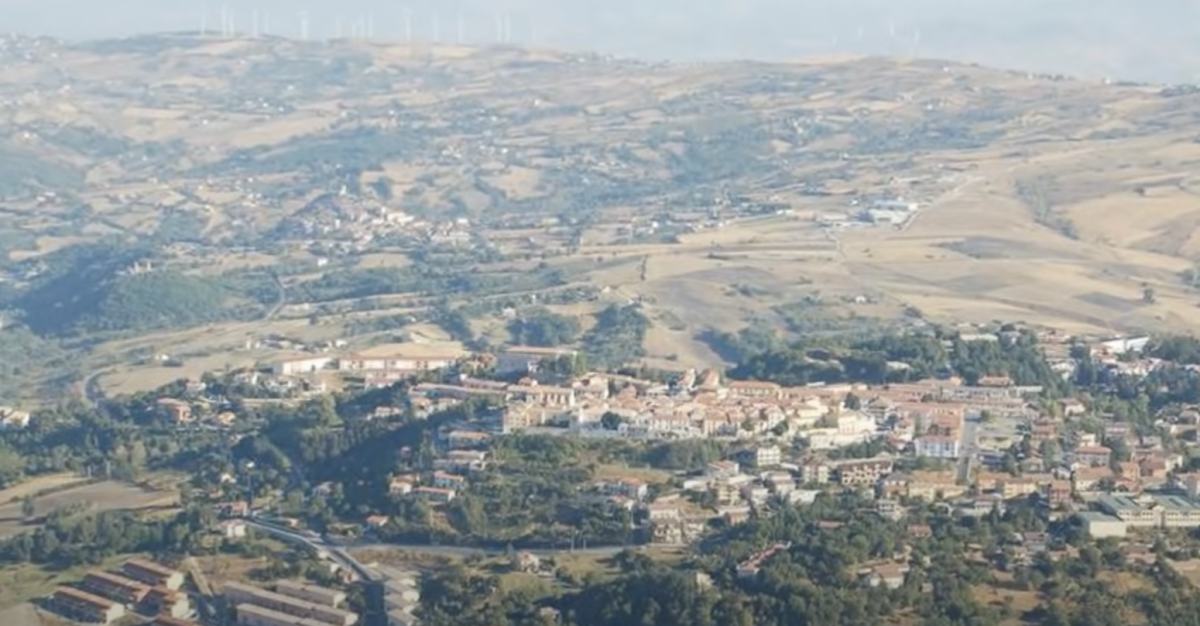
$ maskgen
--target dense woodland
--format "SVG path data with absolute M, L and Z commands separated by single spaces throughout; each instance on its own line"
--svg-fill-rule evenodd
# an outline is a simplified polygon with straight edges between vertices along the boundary
M 751 330 L 729 340 L 739 342 L 744 359 L 728 373 L 732 378 L 774 381 L 786 385 L 801 385 L 815 383 L 863 382 L 873 384 L 897 383 L 951 375 L 961 376 L 971 385 L 983 376 L 1009 376 L 1019 385 L 1044 386 L 1052 392 L 1062 388 L 1062 378 L 1050 369 L 1033 333 L 1028 331 L 1014 331 L 1002 341 L 963 341 L 959 335 L 941 332 L 848 336 L 801 340 L 784 344 L 770 336 L 765 337 Z
M 612 559 L 621 572 L 611 577 L 599 576 L 545 597 L 520 590 L 505 592 L 496 578 L 463 568 L 451 568 L 429 577 L 423 587 L 423 617 L 430 625 L 539 625 L 559 622 L 579 626 L 734 626 L 758 624 L 877 626 L 899 623 L 927 626 L 991 626 L 1015 622 L 1051 626 L 1100 626 L 1197 624 L 1200 605 L 1191 585 L 1168 568 L 1133 563 L 1114 542 L 1088 540 L 1072 525 L 1048 525 L 1030 508 L 1018 507 L 1003 515 L 954 519 L 929 510 L 897 523 L 858 513 L 867 503 L 852 496 L 822 498 L 810 507 L 788 509 L 729 529 L 692 551 L 679 566 L 665 566 L 637 552 L 625 551 Z M 857 573 L 866 565 L 892 562 L 897 554 L 906 554 L 910 570 L 897 590 L 869 586 Z M 733 567 L 742 559 L 776 541 L 791 541 L 793 547 L 767 562 L 761 573 L 749 578 L 736 578 Z M 1046 533 L 1058 538 L 1047 553 L 1035 553 L 1029 561 L 1013 561 L 1017 533 Z M 1132 590 L 1113 583 L 1115 574 L 1144 579 L 1147 584 Z M 913 524 L 927 524 L 934 533 L 928 538 L 913 537 L 907 530 Z M 1158 558 L 1187 557 L 1160 544 L 1153 551 Z M 1016 596 L 1035 599 L 1018 606 Z

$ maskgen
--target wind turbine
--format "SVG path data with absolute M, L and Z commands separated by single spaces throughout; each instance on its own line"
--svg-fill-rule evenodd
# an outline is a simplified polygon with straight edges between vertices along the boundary
M 301 40 L 307 40 L 309 36 L 309 29 L 308 14 L 306 10 L 299 11 L 299 22 L 300 36 Z
M 459 11 L 456 18 L 457 24 L 457 45 L 463 45 L 465 41 L 465 27 L 463 13 Z
M 403 8 L 405 33 L 405 41 L 411 44 L 412 38 L 412 26 L 411 13 L 410 8 Z
M 920 29 L 915 29 L 913 35 L 910 51 L 910 57 L 916 58 L 920 42 Z
M 433 30 L 433 34 L 432 39 L 435 44 L 440 42 L 440 22 L 438 14 L 434 14 L 432 26 Z

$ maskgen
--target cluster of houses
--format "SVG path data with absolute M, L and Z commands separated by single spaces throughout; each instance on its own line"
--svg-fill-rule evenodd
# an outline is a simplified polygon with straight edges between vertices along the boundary
M 370 250 L 381 237 L 394 240 L 398 237 L 440 246 L 459 246 L 469 244 L 474 236 L 471 221 L 465 218 L 437 221 L 425 220 L 377 201 L 360 197 L 343 188 L 337 195 L 327 194 L 316 197 L 285 220 L 280 227 L 290 236 L 307 238 L 321 243 L 332 255 L 358 253 Z
M 135 614 L 156 616 L 152 624 L 159 626 L 195 626 L 199 623 L 191 620 L 193 610 L 187 594 L 181 588 L 184 582 L 184 575 L 178 571 L 144 559 L 129 559 L 115 572 L 97 570 L 90 572 L 75 586 L 63 586 L 54 591 L 47 604 L 56 613 L 76 621 L 107 625 Z

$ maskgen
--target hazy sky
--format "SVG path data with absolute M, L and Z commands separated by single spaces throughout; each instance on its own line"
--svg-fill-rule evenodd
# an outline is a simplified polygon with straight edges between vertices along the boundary
M 257 13 L 259 27 L 280 35 L 297 36 L 300 31 L 299 11 L 308 11 L 311 36 L 349 35 L 368 19 L 377 38 L 403 39 L 407 8 L 414 38 L 432 39 L 436 28 L 443 42 L 457 39 L 460 21 L 466 42 L 495 42 L 497 15 L 508 15 L 512 41 L 649 58 L 683 60 L 741 58 L 771 60 L 830 53 L 894 54 L 956 59 L 1022 69 L 1066 72 L 1091 77 L 1127 78 L 1165 82 L 1200 81 L 1200 0 L 855 0 L 225 0 L 0 0 L 0 22 L 5 29 L 77 39 L 119 36 L 156 31 L 219 29 L 221 4 L 229 8 L 238 31 L 252 31 Z

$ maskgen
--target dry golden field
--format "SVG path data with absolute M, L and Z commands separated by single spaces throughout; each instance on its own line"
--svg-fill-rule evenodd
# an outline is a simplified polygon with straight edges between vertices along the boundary
M 553 51 L 350 42 L 309 44 L 281 39 L 198 39 L 179 36 L 140 39 L 103 46 L 63 46 L 0 66 L 1 121 L 14 129 L 0 149 L 74 172 L 82 179 L 68 193 L 15 195 L 5 204 L 0 244 L 13 262 L 109 235 L 147 235 L 170 220 L 199 225 L 199 243 L 168 258 L 188 272 L 214 276 L 259 267 L 309 267 L 323 245 L 359 245 L 353 266 L 362 270 L 412 267 L 415 243 L 367 235 L 380 210 L 411 213 L 432 224 L 469 216 L 474 245 L 488 240 L 500 258 L 471 268 L 480 273 L 546 266 L 568 268 L 568 285 L 602 289 L 600 300 L 550 307 L 582 318 L 584 328 L 607 303 L 640 299 L 653 325 L 645 344 L 651 364 L 720 364 L 701 334 L 737 330 L 756 318 L 784 326 L 778 311 L 802 301 L 820 301 L 819 317 L 897 319 L 906 311 L 940 323 L 1021 320 L 1076 332 L 1198 330 L 1200 294 L 1180 276 L 1200 261 L 1199 94 L 1166 92 L 1158 86 L 1080 81 L 943 61 L 840 57 L 781 63 L 654 64 Z M 312 305 L 291 299 L 266 319 L 144 334 L 95 347 L 85 361 L 106 389 L 135 390 L 208 369 L 248 366 L 280 357 L 281 352 L 245 347 L 272 333 L 316 342 L 338 340 L 355 321 L 422 311 L 430 299 L 402 293 Z M 266 235 L 330 192 L 342 208 L 368 217 L 343 219 L 337 232 L 272 240 Z M 890 197 L 916 202 L 921 209 L 902 226 L 829 226 L 858 220 L 871 201 Z M 472 319 L 472 328 L 494 341 L 504 341 L 502 318 Z M 184 369 L 134 363 L 134 353 L 178 356 Z M 289 285 L 323 275 L 315 270 L 288 274 Z M 126 143 L 106 152 L 95 137 Z M 394 337 L 357 339 L 353 350 Z M 370 190 L 385 182 L 392 187 L 387 198 Z M 453 305 L 486 301 L 455 295 Z M 64 139 L 62 127 L 85 136 Z

